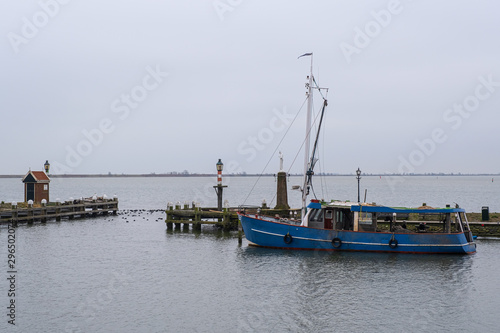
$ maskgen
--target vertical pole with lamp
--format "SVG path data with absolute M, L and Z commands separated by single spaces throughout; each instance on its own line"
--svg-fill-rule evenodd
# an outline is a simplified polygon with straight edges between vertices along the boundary
M 217 203 L 218 201 L 217 209 L 222 212 L 222 206 L 223 188 L 228 187 L 224 185 L 222 185 L 222 178 L 223 164 L 220 158 L 216 164 L 217 172 L 217 184 L 214 188 L 217 194 Z
M 360 183 L 361 175 L 361 171 L 358 166 L 358 170 L 357 168 L 356 173 L 357 176 L 356 177 L 358 184 L 358 201 L 356 202 L 360 203 Z

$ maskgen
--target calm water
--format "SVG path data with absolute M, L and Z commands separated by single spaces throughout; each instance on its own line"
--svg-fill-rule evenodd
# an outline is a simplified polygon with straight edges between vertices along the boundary
M 113 217 L 18 226 L 16 230 L 16 326 L 8 325 L 7 227 L 0 227 L 0 278 L 0 308 L 4 309 L 0 321 L 0 331 L 39 332 L 315 332 L 449 332 L 497 332 L 500 324 L 500 241 L 478 240 L 478 253 L 468 256 L 439 256 L 344 253 L 296 252 L 250 248 L 245 241 L 239 246 L 234 234 L 226 234 L 205 226 L 200 234 L 189 231 L 166 231 L 163 213 L 153 210 L 165 207 L 168 201 L 197 201 L 207 205 L 215 205 L 214 178 L 133 178 L 129 179 L 54 179 L 51 183 L 51 199 L 97 195 L 118 195 L 123 214 Z M 363 177 L 361 189 L 368 188 L 367 200 L 396 205 L 417 206 L 424 202 L 434 207 L 456 202 L 470 211 L 479 211 L 484 204 L 492 211 L 500 211 L 500 179 L 492 183 L 490 177 L 411 177 L 391 189 L 386 180 L 375 177 Z M 325 180 L 331 187 L 324 197 L 355 200 L 357 195 L 356 182 L 350 177 L 330 177 Z M 257 179 L 249 178 L 226 178 L 229 186 L 224 193 L 233 207 L 243 202 Z M 271 202 L 275 187 L 274 178 L 263 178 L 246 203 Z M 0 199 L 7 202 L 22 199 L 22 184 L 20 180 L 0 179 Z M 295 206 L 299 199 L 298 193 L 290 191 L 290 202 Z M 130 213 L 129 209 L 147 209 Z M 293 178 L 289 184 L 299 184 Z M 317 194 L 322 197 L 318 183 Z

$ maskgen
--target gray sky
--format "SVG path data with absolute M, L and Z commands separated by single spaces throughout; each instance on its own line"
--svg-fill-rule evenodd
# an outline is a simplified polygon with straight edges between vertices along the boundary
M 219 157 L 225 164 L 227 172 L 260 173 L 272 157 L 266 172 L 276 172 L 280 166 L 278 156 L 272 154 L 304 101 L 305 84 L 310 65 L 308 57 L 297 59 L 304 52 L 314 52 L 314 75 L 321 86 L 331 88 L 320 152 L 321 172 L 350 173 L 359 168 L 368 173 L 401 172 L 500 173 L 500 109 L 500 40 L 499 1 L 465 1 L 246 1 L 242 0 L 140 1 L 49 0 L 31 1 L 2 1 L 0 14 L 1 56 L 0 88 L 2 156 L 0 174 L 23 174 L 29 167 L 39 171 L 47 158 L 52 163 L 52 173 L 158 173 L 187 170 L 192 173 L 213 173 Z M 305 130 L 305 106 L 278 149 L 284 153 L 285 169 L 289 169 L 302 142 Z M 300 154 L 290 171 L 301 172 L 304 158 Z M 315 99 L 315 111 L 320 110 L 321 100 Z

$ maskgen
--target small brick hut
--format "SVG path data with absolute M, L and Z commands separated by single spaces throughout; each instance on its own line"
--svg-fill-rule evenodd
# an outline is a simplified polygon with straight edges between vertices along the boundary
M 30 170 L 24 177 L 22 180 L 25 186 L 24 199 L 25 202 L 32 200 L 36 203 L 40 203 L 44 198 L 49 203 L 49 187 L 50 179 L 44 171 L 32 171 Z

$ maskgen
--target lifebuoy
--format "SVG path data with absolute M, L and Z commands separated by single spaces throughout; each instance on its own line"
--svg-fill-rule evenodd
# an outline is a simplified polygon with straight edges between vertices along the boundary
M 291 243 L 293 239 L 291 235 L 288 232 L 284 237 L 284 241 L 286 244 L 290 244 Z
M 332 243 L 333 247 L 338 248 L 342 245 L 342 241 L 338 238 L 337 237 L 333 239 L 332 238 Z
M 393 249 L 397 247 L 398 246 L 398 242 L 397 240 L 393 238 L 393 240 L 392 238 L 389 242 L 389 247 Z

